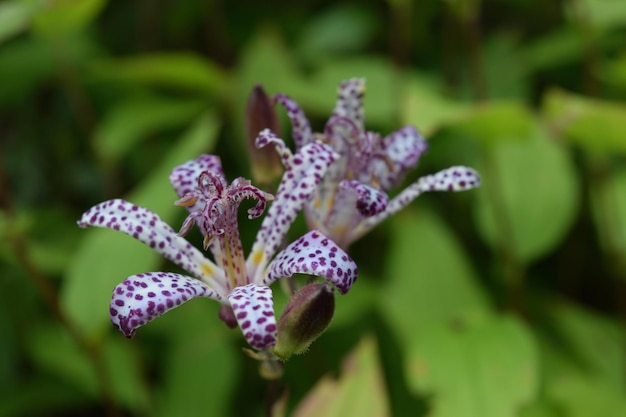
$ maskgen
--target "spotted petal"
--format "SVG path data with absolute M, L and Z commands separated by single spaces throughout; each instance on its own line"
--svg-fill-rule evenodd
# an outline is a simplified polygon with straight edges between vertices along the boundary
M 383 211 L 386 207 L 388 203 L 388 198 L 387 194 L 376 189 L 370 186 L 366 185 L 354 180 L 345 180 L 340 183 L 340 189 L 345 191 L 345 193 L 352 193 L 354 196 L 354 205 L 361 215 L 365 217 L 369 217 Z M 343 205 L 343 203 L 338 203 L 337 206 Z
M 194 298 L 201 297 L 222 301 L 222 296 L 202 282 L 194 278 L 179 274 L 164 272 L 154 272 L 134 275 L 129 277 L 115 288 L 113 294 L 110 306 L 110 314 L 113 324 L 127 337 L 133 337 L 137 328 L 145 324 L 188 301 Z
M 271 144 L 275 146 L 275 150 L 279 156 L 284 166 L 288 166 L 293 156 L 291 150 L 287 146 L 282 139 L 269 129 L 263 129 L 258 135 L 255 141 L 255 146 L 258 148 L 262 148 L 267 146 Z
M 170 181 L 178 197 L 181 198 L 195 190 L 198 184 L 198 178 L 202 172 L 207 171 L 217 174 L 224 177 L 220 157 L 213 155 L 204 154 L 199 157 L 183 164 L 175 168 L 169 176 Z M 201 202 L 194 205 L 186 206 L 191 213 L 201 209 Z
M 91 226 L 108 228 L 120 231 L 139 240 L 196 277 L 200 278 L 217 290 L 223 289 L 219 282 L 223 280 L 223 274 L 213 262 L 203 256 L 201 252 L 180 236 L 168 225 L 159 218 L 156 214 L 149 210 L 121 199 L 116 199 L 103 202 L 91 208 L 83 214 L 78 222 L 79 227 Z
M 338 99 L 332 115 L 344 117 L 352 121 L 357 127 L 359 131 L 363 131 L 364 127 L 364 116 L 363 99 L 365 92 L 365 80 L 362 78 L 355 78 L 341 82 L 338 88 Z
M 480 185 L 480 177 L 474 169 L 462 166 L 454 166 L 431 175 L 425 176 L 420 178 L 413 186 L 421 192 L 432 191 L 465 191 L 476 187 Z
M 228 297 L 235 317 L 248 343 L 254 348 L 258 350 L 262 350 L 274 345 L 276 338 L 276 321 L 273 309 L 273 301 L 271 289 L 268 287 L 250 284 L 245 286 L 236 287 Z
M 384 211 L 374 216 L 367 218 L 359 227 L 352 231 L 349 241 L 351 242 L 357 239 L 385 219 L 405 207 L 421 194 L 425 192 L 434 191 L 465 191 L 476 187 L 480 185 L 480 177 L 478 173 L 471 168 L 462 166 L 455 166 L 443 170 L 431 175 L 428 175 L 420 178 L 391 200 Z
M 427 149 L 428 145 L 426 141 L 414 126 L 406 126 L 388 135 L 383 140 L 384 155 L 382 159 L 372 161 L 372 165 L 373 173 L 379 182 L 382 190 L 388 190 L 399 183 L 403 179 L 406 172 L 416 167 L 420 157 Z
M 275 199 L 264 218 L 254 243 L 248 263 L 248 271 L 252 282 L 258 282 L 267 263 L 276 252 L 282 243 L 282 239 L 304 205 L 311 197 L 329 166 L 336 160 L 337 156 L 329 146 L 318 142 L 312 142 L 301 149 L 292 157 L 280 183 Z
M 357 277 L 357 267 L 355 262 L 340 248 L 331 240 L 318 231 L 314 230 L 309 232 L 298 239 L 277 255 L 268 268 L 268 272 L 262 283 L 268 285 L 280 278 L 290 277 L 295 273 L 314 275 L 324 278 L 334 285 L 343 294 L 347 293 Z
M 273 100 L 284 107 L 291 122 L 292 126 L 292 136 L 297 150 L 298 149 L 313 141 L 314 137 L 308 120 L 303 111 L 295 101 L 284 94 L 277 94 Z

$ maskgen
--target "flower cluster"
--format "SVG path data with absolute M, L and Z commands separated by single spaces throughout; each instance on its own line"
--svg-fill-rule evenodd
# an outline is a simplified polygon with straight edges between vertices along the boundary
M 199 296 L 221 302 L 220 317 L 230 327 L 239 327 L 249 345 L 258 351 L 259 358 L 284 358 L 305 350 L 330 322 L 334 308 L 333 287 L 343 294 L 349 291 L 357 276 L 356 264 L 345 251 L 349 245 L 387 217 L 404 207 L 423 192 L 465 190 L 478 186 L 480 181 L 478 174 L 470 168 L 457 166 L 420 178 L 390 200 L 387 192 L 402 181 L 407 172 L 416 167 L 428 144 L 413 126 L 404 127 L 383 138 L 379 134 L 365 130 L 363 103 L 365 84 L 362 79 L 351 79 L 340 84 L 337 103 L 322 133 L 314 134 L 306 117 L 296 102 L 281 93 L 273 101 L 284 106 L 292 123 L 296 152 L 292 153 L 281 138 L 267 128 L 258 133 L 255 143 L 256 149 L 272 145 L 285 169 L 275 197 L 252 185 L 250 181 L 240 177 L 229 183 L 225 179 L 219 156 L 203 155 L 174 169 L 169 179 L 179 198 L 175 203 L 189 211 L 178 234 L 150 210 L 120 199 L 106 201 L 88 209 L 78 222 L 80 227 L 96 226 L 118 230 L 143 242 L 189 273 L 149 272 L 130 276 L 114 289 L 110 307 L 111 322 L 127 337 L 132 337 L 138 328 L 181 304 Z M 272 293 L 269 287 L 275 280 L 291 277 L 296 273 L 323 278 L 327 282 L 308 285 L 293 295 L 278 324 L 274 314 Z M 239 233 L 238 207 L 246 198 L 257 201 L 248 211 L 248 219 L 259 218 L 270 204 L 249 254 L 245 257 Z M 285 243 L 286 233 L 300 211 L 304 211 L 310 231 L 278 251 Z M 213 261 L 183 238 L 196 226 L 203 234 L 203 250 L 211 252 Z M 266 114 L 269 100 L 257 91 L 257 103 L 249 112 L 258 107 Z M 252 125 L 259 126 L 271 118 L 266 117 Z
M 315 142 L 329 144 L 340 157 L 329 169 L 313 197 L 305 206 L 305 214 L 310 228 L 319 230 L 344 248 L 362 236 L 386 218 L 405 207 L 422 193 L 430 191 L 458 191 L 472 189 L 480 184 L 480 178 L 472 168 L 457 166 L 420 178 L 390 200 L 387 192 L 402 181 L 408 171 L 416 167 L 422 154 L 427 150 L 427 143 L 414 126 L 406 126 L 383 138 L 377 133 L 365 130 L 363 99 L 365 91 L 365 79 L 354 78 L 343 82 L 338 86 L 338 98 L 334 109 L 322 133 L 314 133 L 303 111 L 295 101 L 283 94 L 276 95 L 273 100 L 284 107 L 291 122 L 296 150 Z
M 289 227 L 321 181 L 324 174 L 338 156 L 327 145 L 312 143 L 303 147 L 294 155 L 288 152 L 281 152 L 285 172 L 274 200 L 263 220 L 249 256 L 244 258 L 237 220 L 237 208 L 244 199 L 250 198 L 258 201 L 248 212 L 249 219 L 261 216 L 271 197 L 240 177 L 227 185 L 218 156 L 204 155 L 173 170 L 170 180 L 179 198 L 176 204 L 186 207 L 190 212 L 178 234 L 153 212 L 123 200 L 110 200 L 97 205 L 85 212 L 78 223 L 81 227 L 94 226 L 118 230 L 143 242 L 188 272 L 191 276 L 170 272 L 150 272 L 130 276 L 115 288 L 110 307 L 111 321 L 125 335 L 132 338 L 137 328 L 185 302 L 198 297 L 214 299 L 222 304 L 220 315 L 226 322 L 240 327 L 249 345 L 260 351 L 269 349 L 275 344 L 277 329 L 270 283 L 298 273 L 322 277 L 345 295 L 357 277 L 357 267 L 353 260 L 332 241 L 316 230 L 310 231 L 276 254 Z M 196 223 L 204 236 L 204 248 L 212 253 L 214 262 L 207 258 L 181 236 L 190 231 Z

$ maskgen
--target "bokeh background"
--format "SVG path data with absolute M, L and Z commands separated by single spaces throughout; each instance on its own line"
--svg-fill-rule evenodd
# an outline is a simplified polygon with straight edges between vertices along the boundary
M 577 417 L 626 415 L 626 24 L 626 3 L 622 0 L 223 1 L 217 0 L 2 0 L 0 8 L 0 416 L 308 416 Z M 112 288 L 132 273 L 176 269 L 134 239 L 108 230 L 80 230 L 75 220 L 94 203 L 120 196 L 153 210 L 176 229 L 185 217 L 166 178 L 173 167 L 204 152 L 220 154 L 228 177 L 252 175 L 245 140 L 245 104 L 252 87 L 260 82 L 270 94 L 285 92 L 301 104 L 319 132 L 333 107 L 339 81 L 353 77 L 367 78 L 366 127 L 384 135 L 408 123 L 417 126 L 430 141 L 430 149 L 406 182 L 458 163 L 479 169 L 484 186 L 462 194 L 426 194 L 350 248 L 362 274 L 348 296 L 337 296 L 335 320 L 306 354 L 287 361 L 283 378 L 272 383 L 259 378 L 256 362 L 242 353 L 245 340 L 217 319 L 218 303 L 197 299 L 142 328 L 133 340 L 124 339 L 108 322 L 108 304 Z M 241 222 L 243 237 L 250 243 L 260 222 Z M 276 284 L 277 313 L 286 300 Z M 284 137 L 289 140 L 289 124 L 280 110 Z M 292 237 L 304 232 L 304 222 L 294 225 Z

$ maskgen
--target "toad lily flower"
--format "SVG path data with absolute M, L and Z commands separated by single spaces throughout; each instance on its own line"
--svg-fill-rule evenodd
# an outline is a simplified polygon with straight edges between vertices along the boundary
M 464 166 L 456 166 L 420 178 L 390 200 L 386 192 L 401 182 L 407 171 L 417 166 L 420 156 L 427 150 L 427 143 L 413 126 L 406 126 L 382 138 L 376 133 L 364 129 L 363 97 L 365 92 L 365 81 L 361 79 L 350 79 L 339 84 L 336 106 L 322 133 L 314 134 L 304 113 L 297 103 L 283 94 L 275 95 L 274 101 L 284 106 L 291 121 L 293 137 L 297 150 L 315 141 L 328 144 L 340 155 L 340 159 L 330 167 L 312 199 L 305 207 L 305 215 L 310 228 L 320 230 L 344 249 L 386 218 L 402 209 L 421 194 L 430 191 L 459 191 L 471 189 L 479 185 L 480 181 L 479 175 L 472 169 Z
M 255 218 L 261 215 L 271 197 L 242 178 L 235 179 L 230 185 L 225 181 L 219 157 L 204 155 L 174 169 L 169 179 L 180 198 L 176 204 L 187 207 L 189 214 L 178 234 L 151 211 L 120 199 L 103 202 L 84 213 L 78 223 L 81 227 L 94 226 L 118 230 L 143 242 L 188 272 L 191 276 L 168 272 L 141 273 L 129 277 L 115 288 L 110 307 L 112 323 L 127 337 L 132 337 L 138 327 L 191 299 L 201 297 L 213 299 L 221 303 L 220 317 L 233 326 L 238 324 L 250 346 L 260 351 L 270 349 L 275 343 L 277 329 L 270 284 L 276 280 L 299 273 L 323 277 L 343 294 L 349 290 L 357 275 L 356 263 L 333 242 L 317 231 L 311 231 L 296 240 L 275 256 L 289 227 L 320 181 L 324 173 L 337 156 L 329 147 L 320 143 L 310 143 L 294 155 L 283 152 L 281 156 L 286 168 L 275 199 L 263 220 L 249 257 L 244 259 L 237 221 L 237 209 L 242 200 L 249 198 L 258 201 L 248 212 L 248 218 Z M 196 223 L 204 235 L 204 246 L 211 251 L 215 262 L 211 261 L 182 237 Z

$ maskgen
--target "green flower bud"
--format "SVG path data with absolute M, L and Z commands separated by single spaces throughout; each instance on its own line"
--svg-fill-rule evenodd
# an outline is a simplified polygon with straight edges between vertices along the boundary
M 273 350 L 274 354 L 283 360 L 288 359 L 291 355 L 304 353 L 315 339 L 327 328 L 334 314 L 334 294 L 332 288 L 323 283 L 316 283 L 307 285 L 295 293 L 287 304 L 277 324 L 278 333 L 276 343 Z

